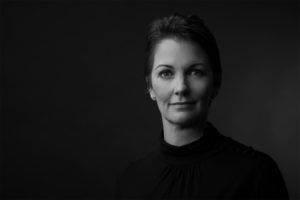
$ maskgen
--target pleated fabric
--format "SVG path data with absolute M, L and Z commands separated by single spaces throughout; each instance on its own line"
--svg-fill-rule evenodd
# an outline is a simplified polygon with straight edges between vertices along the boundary
M 163 138 L 163 132 L 161 134 L 159 147 L 146 156 L 136 161 L 131 163 L 117 181 L 116 194 L 116 199 L 179 199 L 185 200 L 204 199 L 289 199 L 287 190 L 281 173 L 277 165 L 271 157 L 250 147 L 244 145 L 220 134 L 216 128 L 211 123 L 207 123 L 203 137 L 189 144 L 179 147 L 171 145 L 165 142 Z

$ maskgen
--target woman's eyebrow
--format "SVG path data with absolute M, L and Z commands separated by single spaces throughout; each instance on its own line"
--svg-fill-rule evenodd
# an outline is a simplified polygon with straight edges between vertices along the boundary
M 205 66 L 205 64 L 200 62 L 201 63 L 195 63 L 189 66 L 191 68 L 199 66 L 203 66 L 201 67 Z
M 166 64 L 161 64 L 159 65 L 158 65 L 154 68 L 156 69 L 162 67 L 172 68 L 173 70 L 173 66 Z
M 194 68 L 198 66 L 204 67 L 206 65 L 204 63 L 200 62 L 196 63 L 194 63 L 188 66 L 188 68 Z M 172 65 L 164 64 L 160 64 L 158 65 L 153 69 L 161 68 L 159 67 L 164 67 L 173 69 L 174 67 Z

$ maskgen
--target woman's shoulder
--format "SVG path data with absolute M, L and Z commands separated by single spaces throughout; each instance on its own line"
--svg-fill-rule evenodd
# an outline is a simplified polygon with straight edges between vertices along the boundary
M 278 165 L 272 157 L 266 153 L 257 150 L 250 146 L 245 145 L 229 137 L 225 137 L 224 141 L 221 148 L 224 153 L 230 155 L 226 158 L 229 160 L 228 158 L 233 157 L 236 163 L 243 163 L 239 166 L 246 168 L 249 173 L 248 174 L 253 176 L 255 188 L 258 196 L 268 198 L 272 197 L 281 199 L 288 199 L 288 194 L 286 186 L 281 172 Z M 242 171 L 242 167 L 238 168 Z
M 255 164 L 256 167 L 277 167 L 277 165 L 273 158 L 268 154 L 259 150 L 256 149 L 251 146 L 249 146 L 231 138 L 232 137 L 223 136 L 223 142 L 219 145 L 219 149 L 221 153 L 227 157 L 226 159 L 230 158 L 231 157 L 232 159 L 244 161 L 245 163 L 250 164 L 250 163 Z
M 230 160 L 231 158 L 236 161 L 240 160 L 243 161 L 254 162 L 259 162 L 274 163 L 273 159 L 266 153 L 256 149 L 251 146 L 242 143 L 228 136 L 222 134 L 210 123 L 208 123 L 208 130 L 211 135 L 210 143 L 212 144 L 212 148 L 211 149 L 216 151 L 219 154 L 216 154 L 220 156 Z

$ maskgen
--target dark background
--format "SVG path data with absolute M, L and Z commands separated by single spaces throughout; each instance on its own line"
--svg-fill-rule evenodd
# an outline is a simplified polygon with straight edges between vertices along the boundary
M 216 37 L 220 48 L 223 68 L 223 84 L 219 95 L 213 105 L 209 118 L 221 133 L 268 154 L 277 162 L 283 174 L 292 199 L 300 199 L 299 186 L 300 175 L 299 118 L 299 6 L 296 1 L 252 1 L 248 0 L 236 1 L 215 0 L 211 1 L 126 1 L 40 1 L 40 3 L 24 1 L 7 1 L 1 4 L 1 65 L 1 123 L 3 131 L 0 135 L 1 141 L 1 196 L 13 198 L 74 197 L 107 199 L 112 197 L 115 178 L 129 162 L 145 154 L 155 147 L 161 128 L 161 119 L 155 104 L 146 93 L 143 75 L 143 66 L 146 26 L 154 19 L 174 12 L 195 13 L 204 19 Z

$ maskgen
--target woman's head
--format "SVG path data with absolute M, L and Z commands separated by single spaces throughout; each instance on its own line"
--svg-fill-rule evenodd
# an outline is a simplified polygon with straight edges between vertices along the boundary
M 216 41 L 213 35 L 201 19 L 194 15 L 185 16 L 177 13 L 154 21 L 149 28 L 147 40 L 146 53 L 145 67 L 144 71 L 148 89 L 152 87 L 150 76 L 153 68 L 153 59 L 157 45 L 163 40 L 168 38 L 185 41 L 189 41 L 199 46 L 204 50 L 208 57 L 214 76 L 214 87 L 218 90 L 221 84 L 222 72 L 220 60 L 219 52 Z
M 212 100 L 216 95 L 221 83 L 221 70 L 218 49 L 214 37 L 204 25 L 200 19 L 194 16 L 185 17 L 181 15 L 177 14 L 158 20 L 153 23 L 150 29 L 147 48 L 148 58 L 145 72 L 145 76 L 147 81 L 149 92 L 152 98 L 156 100 L 163 119 L 169 122 L 184 125 L 188 125 L 206 119 L 209 106 Z

